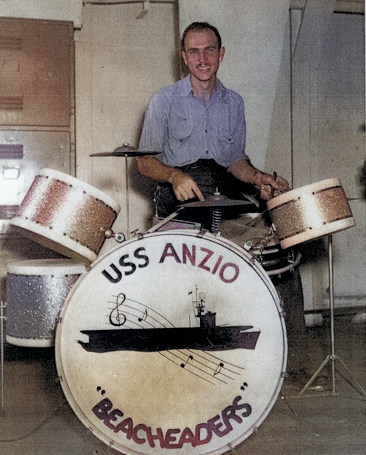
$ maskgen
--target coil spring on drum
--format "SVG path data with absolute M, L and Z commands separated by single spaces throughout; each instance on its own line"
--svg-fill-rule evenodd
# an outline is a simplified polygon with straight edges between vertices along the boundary
M 221 224 L 222 218 L 222 213 L 221 209 L 214 209 L 212 215 L 212 225 L 211 230 L 213 234 L 217 234 L 219 232 Z

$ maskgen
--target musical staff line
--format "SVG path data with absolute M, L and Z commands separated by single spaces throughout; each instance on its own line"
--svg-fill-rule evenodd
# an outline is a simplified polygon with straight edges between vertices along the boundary
M 159 350 L 159 354 L 174 364 L 179 366 L 181 363 L 182 362 L 177 362 L 170 358 L 168 356 L 166 353 L 173 354 L 172 351 L 168 351 L 160 352 Z M 199 378 L 213 385 L 215 385 L 215 383 L 200 375 L 194 372 L 190 371 L 190 373 Z
M 209 363 L 213 363 L 211 364 L 216 365 L 219 363 L 224 363 L 225 365 L 225 370 L 230 373 L 241 376 L 241 371 L 239 372 L 233 370 L 227 367 L 229 366 L 233 368 L 236 368 L 243 371 L 246 369 L 245 368 L 238 365 L 236 365 L 225 360 L 225 361 L 220 358 L 209 353 L 205 351 L 197 351 L 195 355 L 198 357 L 200 357 Z M 211 356 L 213 359 L 215 360 L 211 360 Z
M 136 319 L 141 322 L 142 320 L 154 328 L 158 328 L 153 324 L 155 323 L 164 328 L 170 327 L 173 328 L 175 327 L 167 318 L 149 306 L 135 300 L 126 297 L 122 303 L 118 303 L 119 295 L 115 296 L 114 295 L 115 301 L 109 301 L 107 302 L 114 305 L 114 307 L 109 309 L 111 312 L 117 308 L 121 306 L 123 307 L 123 312 Z M 132 312 L 124 310 L 125 308 L 136 312 L 138 315 Z M 124 302 L 126 302 L 134 303 L 138 305 L 136 306 Z M 138 308 L 142 306 L 142 309 Z

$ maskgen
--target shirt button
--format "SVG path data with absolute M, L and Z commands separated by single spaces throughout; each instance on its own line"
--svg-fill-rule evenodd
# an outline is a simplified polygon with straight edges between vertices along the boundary
M 209 153 L 209 151 L 206 151 L 206 155 L 210 154 Z

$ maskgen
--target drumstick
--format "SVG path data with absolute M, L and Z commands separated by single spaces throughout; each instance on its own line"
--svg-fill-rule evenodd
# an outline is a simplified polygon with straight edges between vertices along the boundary
M 182 208 L 183 207 L 180 207 L 174 212 L 152 227 L 145 232 L 147 233 L 151 233 L 157 230 L 175 217 L 179 212 Z
M 271 188 L 271 198 L 275 197 L 274 196 L 275 190 L 272 186 Z M 272 176 L 276 182 L 277 178 L 277 173 L 274 171 L 272 175 Z

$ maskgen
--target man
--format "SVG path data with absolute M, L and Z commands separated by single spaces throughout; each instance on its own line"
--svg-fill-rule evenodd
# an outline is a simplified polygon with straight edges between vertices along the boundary
M 188 26 L 183 34 L 181 45 L 181 54 L 189 72 L 188 76 L 169 87 L 165 87 L 152 97 L 146 112 L 139 148 L 144 150 L 162 151 L 160 160 L 150 156 L 138 158 L 138 168 L 140 173 L 159 183 L 154 199 L 157 216 L 164 218 L 175 211 L 184 202 L 197 200 L 202 201 L 217 191 L 231 198 L 240 196 L 247 185 L 255 188 L 263 201 L 269 200 L 275 192 L 281 193 L 289 190 L 289 184 L 285 179 L 262 172 L 254 168 L 244 151 L 246 130 L 243 99 L 239 94 L 224 87 L 217 77 L 217 72 L 225 53 L 218 30 L 208 23 L 195 22 Z M 291 345 L 293 352 L 290 358 L 295 362 L 289 368 L 298 371 L 302 368 L 299 350 L 304 348 L 305 325 L 303 311 L 303 297 L 299 272 L 297 269 L 293 277 L 286 277 L 284 283 L 275 283 L 291 319 L 290 323 Z M 182 215 L 185 220 L 187 212 L 185 208 Z M 198 216 L 203 216 L 200 210 Z
M 155 198 L 155 202 L 158 216 L 164 217 L 175 211 L 176 206 L 184 202 L 195 198 L 201 201 L 218 189 L 220 193 L 227 195 L 235 180 L 254 185 L 263 200 L 270 199 L 274 191 L 283 192 L 289 190 L 288 182 L 280 177 L 275 178 L 254 168 L 244 151 L 245 143 L 245 129 L 244 102 L 240 95 L 224 87 L 217 77 L 217 72 L 226 50 L 221 44 L 221 37 L 216 28 L 207 23 L 194 22 L 183 33 L 181 54 L 189 72 L 188 76 L 169 87 L 164 88 L 151 98 L 145 117 L 139 148 L 143 150 L 156 150 L 162 152 L 161 162 L 152 156 L 140 158 L 138 164 L 139 172 L 159 183 Z

